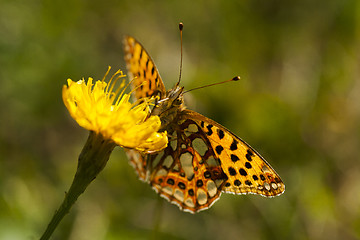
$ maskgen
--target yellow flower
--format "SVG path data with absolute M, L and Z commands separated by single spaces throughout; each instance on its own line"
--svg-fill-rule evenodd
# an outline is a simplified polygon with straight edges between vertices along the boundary
M 100 134 L 106 139 L 110 139 L 120 146 L 128 148 L 132 148 L 144 152 L 150 152 L 159 151 L 167 146 L 168 141 L 166 132 L 158 132 L 161 125 L 159 117 L 155 116 L 149 116 L 148 108 L 153 99 L 144 99 L 143 103 L 137 104 L 133 104 L 129 102 L 130 94 L 124 93 L 124 80 L 115 92 L 113 92 L 116 83 L 119 78 L 125 77 L 120 69 L 112 76 L 108 84 L 104 81 L 110 70 L 110 66 L 102 81 L 98 80 L 94 85 L 91 77 L 86 83 L 84 79 L 74 82 L 70 79 L 67 80 L 68 86 L 63 86 L 62 94 L 64 103 L 70 114 L 77 122 L 82 127 Z
M 102 81 L 97 81 L 94 85 L 91 77 L 86 83 L 84 79 L 77 82 L 68 79 L 68 85 L 63 86 L 62 94 L 63 100 L 70 114 L 77 122 L 81 126 L 91 131 L 90 132 L 88 139 L 79 156 L 77 169 L 72 183 L 62 203 L 59 208 L 55 213 L 40 240 L 48 240 L 62 219 L 69 211 L 80 195 L 85 191 L 87 187 L 96 177 L 106 165 L 112 151 L 117 144 L 123 147 L 135 149 L 144 152 L 154 152 L 159 151 L 167 146 L 168 141 L 166 132 L 158 132 L 161 125 L 160 120 L 158 116 L 149 116 L 149 105 L 155 100 L 146 98 L 142 99 L 142 103 L 136 104 L 129 103 L 130 94 L 125 94 L 124 80 L 120 85 L 113 93 L 117 80 L 125 76 L 120 70 L 113 75 L 108 84 L 104 81 L 110 70 L 110 66 Z

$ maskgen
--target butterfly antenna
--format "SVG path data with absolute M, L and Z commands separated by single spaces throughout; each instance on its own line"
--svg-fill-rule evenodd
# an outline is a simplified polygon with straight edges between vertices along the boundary
M 181 47 L 181 53 L 180 64 L 179 79 L 177 83 L 177 86 L 179 86 L 181 80 L 182 68 L 183 53 L 182 46 L 183 45 L 182 42 L 183 23 L 181 21 L 179 24 L 180 35 Z
M 212 86 L 221 84 L 233 81 L 237 81 L 240 80 L 240 76 L 236 76 L 231 79 L 216 83 L 206 85 L 194 88 L 183 92 L 183 94 L 184 94 L 191 91 L 204 88 Z

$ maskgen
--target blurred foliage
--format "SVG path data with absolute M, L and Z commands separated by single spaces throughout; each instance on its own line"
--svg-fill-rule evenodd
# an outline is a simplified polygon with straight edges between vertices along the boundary
M 101 78 L 109 65 L 125 70 L 121 41 L 125 33 L 134 36 L 145 46 L 155 61 L 168 88 L 177 82 L 180 54 L 179 35 L 177 25 L 182 20 L 184 24 L 184 56 L 182 85 L 187 89 L 227 79 L 237 75 L 242 77 L 241 81 L 195 91 L 186 95 L 189 107 L 219 122 L 247 141 L 265 157 L 282 177 L 286 185 L 286 191 L 282 196 L 270 199 L 254 196 L 238 196 L 223 194 L 220 200 L 210 209 L 195 215 L 181 212 L 176 206 L 159 197 L 150 187 L 138 180 L 122 149 L 116 149 L 105 169 L 81 197 L 57 229 L 53 239 L 278 239 L 360 239 L 360 73 L 359 69 L 360 37 L 360 2 L 355 0 L 287 1 L 283 0 L 253 1 L 137 1 L 31 0 L 0 0 L 0 115 L 0 239 L 38 239 L 69 187 L 76 169 L 77 157 L 89 134 L 71 119 L 62 103 L 61 89 L 67 78 L 75 80 L 85 77 Z

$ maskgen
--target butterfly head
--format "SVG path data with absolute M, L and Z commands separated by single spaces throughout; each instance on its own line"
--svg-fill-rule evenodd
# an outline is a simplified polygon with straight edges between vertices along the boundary
M 156 102 L 156 104 L 152 111 L 151 110 L 151 115 L 156 115 L 160 117 L 161 123 L 161 129 L 165 129 L 176 117 L 179 114 L 177 113 L 183 109 L 184 109 L 183 98 L 183 90 L 184 88 L 177 85 L 174 88 L 167 91 L 165 97 Z
M 172 89 L 171 89 L 167 92 L 168 104 L 169 107 L 180 107 L 183 103 L 183 91 L 184 87 L 181 87 L 177 85 Z

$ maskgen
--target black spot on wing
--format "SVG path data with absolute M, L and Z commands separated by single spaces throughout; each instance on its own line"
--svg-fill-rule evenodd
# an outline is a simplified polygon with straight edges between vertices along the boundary
M 206 134 L 210 136 L 213 134 L 213 130 L 212 129 L 213 125 L 211 124 L 210 124 L 205 127 L 209 130 L 208 131 Z
M 224 136 L 224 131 L 220 129 L 218 129 L 217 132 L 218 136 L 220 140 L 224 138 L 225 134 Z
M 230 157 L 233 162 L 237 162 L 239 159 L 239 157 L 233 154 L 231 154 Z
M 222 154 L 220 153 L 225 149 L 220 145 L 219 145 L 215 147 L 215 150 L 218 155 Z
M 247 174 L 246 169 L 245 171 L 242 167 L 239 171 L 239 173 L 243 176 L 247 176 Z
M 238 148 L 237 145 L 238 143 L 236 139 L 233 139 L 233 141 L 230 147 L 230 150 L 234 151 L 235 150 Z

